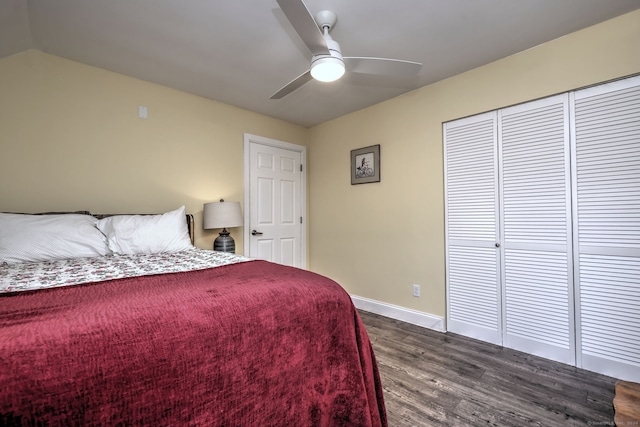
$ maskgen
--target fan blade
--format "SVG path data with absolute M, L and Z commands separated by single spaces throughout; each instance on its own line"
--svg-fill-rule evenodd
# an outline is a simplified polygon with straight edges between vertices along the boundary
M 410 77 L 416 75 L 420 70 L 423 64 L 415 62 L 385 58 L 363 57 L 343 57 L 345 64 L 348 71 L 357 73 L 381 75 L 402 76 Z
M 305 84 L 309 81 L 313 79 L 311 75 L 309 70 L 297 77 L 282 88 L 277 92 L 270 97 L 270 99 L 280 99 L 292 92 L 296 90 Z
M 313 55 L 325 54 L 329 54 L 328 48 L 322 33 L 319 28 L 315 20 L 304 3 L 300 0 L 276 0 L 283 12 L 294 28 L 302 40 L 310 50 Z

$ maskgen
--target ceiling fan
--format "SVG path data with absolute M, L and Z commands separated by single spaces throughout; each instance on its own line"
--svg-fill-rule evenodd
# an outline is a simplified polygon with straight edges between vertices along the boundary
M 417 74 L 422 66 L 422 63 L 393 59 L 369 57 L 343 57 L 339 45 L 329 34 L 337 20 L 337 15 L 333 11 L 323 10 L 316 14 L 315 19 L 301 0 L 276 0 L 283 12 L 312 54 L 310 69 L 294 79 L 270 97 L 270 99 L 280 99 L 294 91 L 313 79 L 326 82 L 338 80 L 345 72 L 345 68 L 352 72 L 366 74 L 401 76 L 412 76 Z

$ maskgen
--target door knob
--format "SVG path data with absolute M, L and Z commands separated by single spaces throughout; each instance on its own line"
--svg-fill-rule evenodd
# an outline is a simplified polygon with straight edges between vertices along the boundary
M 498 248 L 500 247 L 500 243 L 495 243 L 495 247 Z
M 261 232 L 255 231 L 257 230 L 252 230 L 251 234 L 255 236 L 260 235 L 264 234 Z

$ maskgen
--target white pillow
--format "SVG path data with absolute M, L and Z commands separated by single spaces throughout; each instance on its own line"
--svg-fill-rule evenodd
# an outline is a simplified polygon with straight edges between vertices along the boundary
M 0 213 L 0 262 L 12 263 L 45 261 L 62 259 L 101 256 L 111 254 L 105 237 L 94 225 L 96 218 L 90 215 L 76 214 L 36 215 Z
M 95 222 L 96 226 L 107 238 L 108 247 L 115 253 L 120 254 L 175 252 L 192 248 L 187 225 L 184 205 L 178 209 L 161 215 L 118 215 L 104 218 Z

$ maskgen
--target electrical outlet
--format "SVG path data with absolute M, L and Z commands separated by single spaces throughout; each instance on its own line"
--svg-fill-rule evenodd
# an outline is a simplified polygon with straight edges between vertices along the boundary
M 420 297 L 420 285 L 414 284 L 413 285 L 413 296 L 416 297 Z

